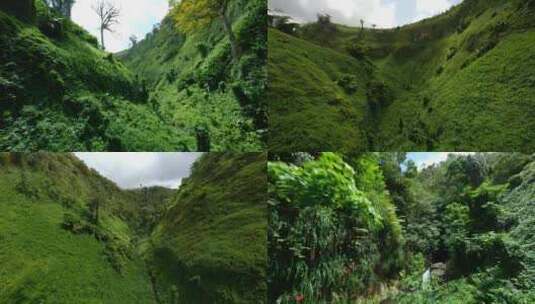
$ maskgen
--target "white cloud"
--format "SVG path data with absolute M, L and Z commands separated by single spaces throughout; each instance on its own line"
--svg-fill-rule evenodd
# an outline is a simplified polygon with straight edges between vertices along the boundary
M 331 15 L 334 22 L 352 25 L 360 25 L 360 19 L 364 19 L 367 24 L 376 24 L 380 27 L 391 27 L 395 25 L 395 13 L 396 3 L 384 4 L 382 0 L 300 0 L 296 1 L 280 0 L 268 0 L 269 9 L 280 9 L 296 18 L 305 20 L 309 22 L 315 20 L 318 13 L 325 13 Z
M 170 188 L 176 188 L 180 185 L 181 179 L 190 175 L 190 168 L 193 163 L 202 153 L 74 153 L 88 166 L 96 170 L 102 175 L 118 184 L 120 187 L 128 189 L 137 188 L 141 185 L 144 186 L 162 186 Z
M 134 34 L 139 38 L 143 38 L 147 32 L 152 31 L 152 26 L 162 20 L 168 12 L 168 0 L 108 0 L 122 9 L 119 19 L 120 23 L 115 26 L 115 33 L 105 32 L 105 44 L 108 51 L 115 52 L 125 49 L 129 47 L 129 37 Z M 80 25 L 90 32 L 100 40 L 100 33 L 98 29 L 98 17 L 92 9 L 97 0 L 77 0 L 73 8 L 72 15 L 72 20 Z
M 444 12 L 449 9 L 452 5 L 449 0 L 415 0 L 416 4 L 416 9 L 415 16 L 413 19 L 414 22 L 436 15 Z
M 380 28 L 389 28 L 402 25 L 400 22 L 415 21 L 435 15 L 449 9 L 454 3 L 458 3 L 462 0 L 268 0 L 269 9 L 279 9 L 298 19 L 303 19 L 309 22 L 315 21 L 317 13 L 327 13 L 331 15 L 334 22 L 355 26 L 360 26 L 360 19 L 364 19 L 367 25 L 375 24 Z

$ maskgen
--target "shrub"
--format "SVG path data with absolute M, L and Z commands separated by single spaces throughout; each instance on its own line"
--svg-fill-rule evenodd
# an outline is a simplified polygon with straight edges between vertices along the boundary
M 207 44 L 202 42 L 200 42 L 196 44 L 196 47 L 200 54 L 201 54 L 202 58 L 205 58 L 208 54 L 208 52 L 209 48 Z
M 457 53 L 457 48 L 455 47 L 451 47 L 448 51 L 448 52 L 446 57 L 448 61 L 452 59 Z
M 122 273 L 127 261 L 131 256 L 131 249 L 128 243 L 116 237 L 112 237 L 107 240 L 105 250 L 104 252 L 109 262 L 112 266 L 117 272 Z
M 356 92 L 358 88 L 358 85 L 356 76 L 349 74 L 344 74 L 337 80 L 337 84 L 344 89 L 345 93 L 352 94 Z
M 62 226 L 64 229 L 76 234 L 88 233 L 92 233 L 94 231 L 94 227 L 84 220 L 79 215 L 72 212 L 66 212 L 68 213 L 64 213 L 63 219 Z
M 359 43 L 352 43 L 347 46 L 346 47 L 346 51 L 353 57 L 357 59 L 361 59 L 364 58 L 367 52 L 368 51 L 366 47 Z
M 51 18 L 41 21 L 40 21 L 38 26 L 42 33 L 51 38 L 58 39 L 59 39 L 63 38 L 65 33 L 64 26 L 64 19 L 55 17 L 51 17 Z
M 306 303 L 321 303 L 338 295 L 350 295 L 363 293 L 378 276 L 395 271 L 396 257 L 395 253 L 399 248 L 398 238 L 402 232 L 400 227 L 395 228 L 397 222 L 393 208 L 388 208 L 381 201 L 380 196 L 369 195 L 358 189 L 355 185 L 365 183 L 366 179 L 355 181 L 355 170 L 334 153 L 324 153 L 319 159 L 305 162 L 301 167 L 279 163 L 268 163 L 269 185 L 268 189 L 271 214 L 269 232 L 270 272 L 270 302 L 281 301 L 285 303 L 293 303 L 296 297 L 304 299 Z M 378 236 L 385 242 L 378 246 Z M 371 164 L 362 163 L 366 168 Z M 377 172 L 373 169 L 365 172 Z
M 173 83 L 177 78 L 178 74 L 176 70 L 174 69 L 170 69 L 166 74 L 166 78 L 169 83 Z
M 366 95 L 367 95 L 368 103 L 373 114 L 377 114 L 380 109 L 386 107 L 390 104 L 390 98 L 387 85 L 382 81 L 373 80 L 368 83 Z

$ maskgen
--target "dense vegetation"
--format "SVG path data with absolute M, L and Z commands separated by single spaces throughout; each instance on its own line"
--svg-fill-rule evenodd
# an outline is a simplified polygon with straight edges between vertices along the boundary
M 401 27 L 390 29 L 355 28 L 331 23 L 328 17 L 320 16 L 318 22 L 301 26 L 282 20 L 273 21 L 268 34 L 269 115 L 270 119 L 269 148 L 275 151 L 426 151 L 531 151 L 535 144 L 533 115 L 535 64 L 531 49 L 535 41 L 534 20 L 535 6 L 532 1 L 466 0 L 443 14 Z
M 261 154 L 207 154 L 195 163 L 191 176 L 178 191 L 157 187 L 124 191 L 89 168 L 74 156 L 67 154 L 0 154 L 0 240 L 0 302 L 7 303 L 265 303 L 266 286 L 265 277 L 267 215 L 265 205 L 266 182 L 265 157 Z
M 446 161 L 419 170 L 403 153 L 313 154 L 300 153 L 284 155 L 273 155 L 268 165 L 270 221 L 268 238 L 269 264 L 269 302 L 274 303 L 512 303 L 534 303 L 535 267 L 533 241 L 533 229 L 535 193 L 535 155 L 491 153 L 468 155 L 450 155 Z
M 223 151 L 235 150 L 248 151 L 262 151 L 267 125 L 267 108 L 264 94 L 267 83 L 266 60 L 267 60 L 266 1 L 260 0 L 235 0 L 229 2 L 228 13 L 233 21 L 233 31 L 240 48 L 239 58 L 233 60 L 229 38 L 225 33 L 223 22 L 216 19 L 207 26 L 187 35 L 182 34 L 178 31 L 172 14 L 165 18 L 160 25 L 142 41 L 121 55 L 126 65 L 133 71 L 145 79 L 151 92 L 149 102 L 161 118 L 177 128 L 184 131 L 189 147 L 194 144 L 199 133 L 207 133 L 213 149 Z
M 231 5 L 231 20 L 243 51 L 239 60 L 230 64 L 230 48 L 219 23 L 214 21 L 193 35 L 182 35 L 169 16 L 164 20 L 161 31 L 158 27 L 133 49 L 118 55 L 101 50 L 97 39 L 41 0 L 10 1 L 0 4 L 0 102 L 0 151 L 172 151 L 213 150 L 260 151 L 263 146 L 262 130 L 266 128 L 265 109 L 261 98 L 265 85 L 266 36 L 265 23 L 259 13 L 262 9 L 261 1 L 233 1 Z M 125 57 L 126 64 L 121 62 L 120 57 Z

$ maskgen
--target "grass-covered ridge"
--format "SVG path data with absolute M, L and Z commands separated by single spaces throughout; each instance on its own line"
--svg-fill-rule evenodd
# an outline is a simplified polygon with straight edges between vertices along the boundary
M 5 303 L 170 303 L 266 303 L 265 275 L 267 218 L 265 212 L 265 156 L 261 154 L 207 154 L 197 161 L 191 177 L 177 190 L 156 187 L 131 190 L 122 190 L 70 154 L 52 154 L 46 153 L 24 154 L 2 153 L 0 159 L 0 234 L 0 302 Z
M 266 197 L 267 186 L 266 167 L 266 155 L 258 153 L 240 154 L 225 154 L 214 153 L 204 155 L 193 167 L 192 174 L 184 183 L 175 199 L 176 204 L 170 208 L 153 233 L 150 246 L 152 250 L 151 258 L 153 267 L 151 271 L 156 282 L 160 299 L 178 299 L 178 303 L 266 303 L 267 218 Z
M 126 202 L 122 192 L 112 183 L 104 179 L 73 156 L 56 154 L 0 154 L 0 205 L 3 211 L 0 217 L 0 266 L 0 303 L 33 303 L 37 302 L 66 303 L 115 303 L 119 302 L 146 303 L 153 301 L 150 280 L 141 257 L 133 248 L 133 231 L 114 209 Z M 102 204 L 99 229 L 91 230 L 87 217 L 89 200 L 97 194 L 105 194 L 106 202 Z M 97 231 L 104 239 L 99 240 L 91 231 Z M 74 224 L 68 230 L 66 224 Z
M 532 17 L 535 7 L 531 1 L 488 1 L 466 0 L 444 14 L 412 24 L 392 29 L 363 29 L 331 24 L 334 28 L 316 23 L 303 26 L 290 36 L 272 28 L 269 33 L 269 79 L 270 121 L 273 127 L 270 131 L 269 146 L 279 151 L 306 150 L 312 145 L 315 151 L 328 147 L 345 150 L 356 146 L 359 150 L 433 150 L 448 151 L 457 150 L 528 151 L 534 147 L 533 102 L 533 74 L 535 63 L 530 48 L 535 42 Z

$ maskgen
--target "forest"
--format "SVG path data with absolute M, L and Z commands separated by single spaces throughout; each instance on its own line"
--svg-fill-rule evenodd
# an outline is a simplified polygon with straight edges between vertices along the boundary
M 103 17 L 98 39 L 71 20 L 71 8 L 78 2 L 70 0 L 3 0 L 0 4 L 0 143 L 0 151 L 24 152 L 29 151 L 204 151 L 262 151 L 265 144 L 267 118 L 264 94 L 267 79 L 266 2 L 262 0 L 201 1 L 199 5 L 191 5 L 196 0 L 171 1 L 168 15 L 141 40 L 131 37 L 131 48 L 118 53 L 105 51 L 105 39 L 121 20 L 122 11 L 107 0 L 91 0 L 97 7 L 86 14 Z
M 362 26 L 350 26 L 334 23 L 328 15 L 319 14 L 316 22 L 302 24 L 283 12 L 270 12 L 268 35 L 268 64 L 269 86 L 267 92 L 269 102 L 269 150 L 278 152 L 315 151 L 517 151 L 531 153 L 535 147 L 534 98 L 535 61 L 532 48 L 535 42 L 535 1 L 515 0 L 464 0 L 444 13 L 414 23 L 387 29 L 378 28 L 361 20 Z
M 125 190 L 87 166 L 73 154 L 40 153 L 0 153 L 0 275 L 0 303 L 147 303 L 166 304 L 189 303 L 266 303 L 267 218 L 266 197 L 267 182 L 266 167 L 266 155 L 261 153 L 206 153 L 193 164 L 190 176 L 184 179 L 178 189 L 154 187 Z
M 388 304 L 442 303 L 446 304 L 495 303 L 527 304 L 535 302 L 535 237 L 533 225 L 535 218 L 535 155 L 515 153 L 488 153 L 450 154 L 445 161 L 420 167 L 404 153 L 293 153 L 289 154 L 270 154 L 268 166 L 269 223 L 268 242 L 268 295 L 270 303 L 369 303 Z

